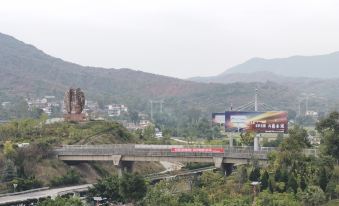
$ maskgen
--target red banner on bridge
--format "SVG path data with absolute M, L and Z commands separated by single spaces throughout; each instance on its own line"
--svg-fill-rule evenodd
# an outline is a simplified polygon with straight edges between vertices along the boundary
M 184 152 L 191 153 L 224 153 L 224 148 L 171 148 L 171 152 L 174 153 Z

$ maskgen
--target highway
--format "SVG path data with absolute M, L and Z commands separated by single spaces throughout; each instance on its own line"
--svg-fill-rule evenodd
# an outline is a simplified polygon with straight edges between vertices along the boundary
M 0 205 L 12 205 L 16 203 L 18 204 L 19 203 L 30 200 L 38 200 L 41 198 L 54 197 L 74 192 L 80 192 L 87 191 L 90 186 L 91 188 L 92 184 L 85 184 L 83 185 L 73 186 L 60 188 L 50 189 L 39 191 L 30 192 L 21 194 L 11 195 L 0 197 Z

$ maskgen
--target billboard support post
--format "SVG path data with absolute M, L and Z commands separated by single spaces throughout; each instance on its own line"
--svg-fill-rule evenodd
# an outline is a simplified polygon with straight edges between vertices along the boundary
M 257 134 L 257 132 L 254 138 L 254 151 L 259 151 L 259 140 L 260 134 Z
M 233 147 L 233 137 L 234 133 L 231 133 L 230 135 L 229 142 L 229 146 L 232 147 Z

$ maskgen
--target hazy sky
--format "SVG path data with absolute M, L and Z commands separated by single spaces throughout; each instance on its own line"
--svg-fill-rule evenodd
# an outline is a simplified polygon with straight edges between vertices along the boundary
M 148 72 L 184 78 L 195 76 L 215 75 L 234 65 L 241 63 L 253 57 L 262 57 L 266 58 L 285 57 L 293 55 L 312 55 L 330 53 L 339 50 L 339 0 L 225 0 L 221 1 L 211 0 L 200 1 L 196 0 L 90 0 L 0 0 L 0 32 L 11 35 L 21 40 L 34 45 L 51 55 L 83 65 L 98 66 L 110 68 L 130 68 Z

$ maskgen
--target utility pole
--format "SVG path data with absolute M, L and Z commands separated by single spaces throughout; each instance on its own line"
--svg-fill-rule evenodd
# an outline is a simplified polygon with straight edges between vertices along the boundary
M 256 132 L 254 139 L 254 151 L 258 151 L 259 149 L 259 140 L 260 134 L 257 134 Z M 255 89 L 255 96 L 254 107 L 256 113 L 258 110 L 258 89 Z
M 257 113 L 258 109 L 258 89 L 255 89 L 255 96 L 254 105 L 254 109 Z

